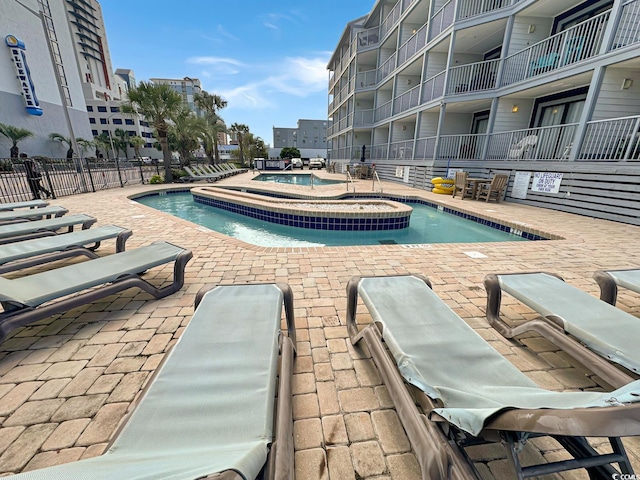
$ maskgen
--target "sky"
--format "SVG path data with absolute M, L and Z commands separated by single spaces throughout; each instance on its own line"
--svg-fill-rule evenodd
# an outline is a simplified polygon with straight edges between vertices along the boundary
M 376 0 L 155 0 L 100 0 L 113 67 L 133 69 L 137 82 L 153 78 L 199 78 L 206 92 L 221 95 L 229 105 L 219 113 L 228 125 L 238 123 L 247 125 L 253 134 L 260 137 L 268 144 L 273 145 L 273 127 L 296 128 L 298 119 L 327 119 L 329 72 L 326 67 L 348 22 L 368 14 Z

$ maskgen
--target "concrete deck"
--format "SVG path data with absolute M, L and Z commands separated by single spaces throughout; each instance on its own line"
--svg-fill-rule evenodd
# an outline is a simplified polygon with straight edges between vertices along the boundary
M 509 203 L 491 204 L 429 193 L 397 184 L 384 183 L 384 193 L 411 194 L 548 233 L 562 240 L 471 244 L 391 245 L 313 248 L 264 248 L 245 244 L 128 200 L 127 196 L 164 187 L 135 186 L 64 198 L 53 202 L 68 208 L 70 212 L 96 215 L 99 225 L 114 224 L 134 230 L 128 249 L 160 239 L 194 250 L 194 257 L 186 269 L 186 284 L 180 292 L 158 301 L 134 289 L 14 332 L 0 347 L 0 475 L 30 470 L 101 454 L 125 413 L 192 315 L 195 293 L 205 284 L 287 281 L 294 290 L 298 351 L 294 384 L 296 479 L 377 479 L 410 480 L 420 478 L 420 471 L 379 374 L 366 352 L 349 344 L 345 327 L 346 285 L 351 276 L 421 273 L 430 277 L 436 293 L 501 353 L 541 386 L 552 390 L 605 389 L 609 386 L 546 341 L 533 335 L 514 342 L 502 338 L 485 322 L 484 274 L 541 270 L 559 273 L 572 285 L 598 296 L 598 287 L 591 277 L 595 269 L 640 267 L 639 227 Z M 471 453 L 484 479 L 514 478 L 501 445 L 475 447 Z M 564 455 L 552 439 L 536 439 L 525 448 L 526 457 L 556 461 Z M 503 299 L 503 316 L 515 322 L 535 315 L 509 297 Z M 621 290 L 618 307 L 640 317 L 640 296 Z M 640 472 L 640 438 L 624 439 L 636 471 Z M 216 183 L 246 185 L 253 175 L 246 173 Z M 314 194 L 325 195 L 346 190 L 344 186 L 315 187 Z M 274 183 L 273 189 L 309 193 L 310 188 Z M 587 479 L 585 472 L 571 472 L 544 478 Z M 168 267 L 149 272 L 152 278 L 168 279 L 172 270 Z M 357 191 L 371 191 L 371 181 L 356 181 Z M 105 242 L 98 253 L 113 254 L 113 242 Z M 480 252 L 484 258 L 471 258 L 467 252 Z

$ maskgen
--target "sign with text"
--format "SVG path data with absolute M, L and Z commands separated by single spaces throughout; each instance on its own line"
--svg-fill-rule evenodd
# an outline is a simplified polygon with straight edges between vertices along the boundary
M 26 57 L 26 48 L 24 43 L 16 37 L 8 34 L 5 38 L 5 43 L 9 49 L 12 61 L 13 61 L 20 87 L 21 93 L 24 99 L 26 106 L 26 110 L 30 115 L 40 116 L 43 112 L 38 101 Z
M 543 172 L 536 172 L 533 177 L 533 181 L 531 191 L 535 192 L 548 193 L 558 193 L 563 176 L 563 173 Z
M 516 172 L 512 189 L 510 196 L 513 198 L 526 199 L 528 189 L 531 176 L 531 172 Z

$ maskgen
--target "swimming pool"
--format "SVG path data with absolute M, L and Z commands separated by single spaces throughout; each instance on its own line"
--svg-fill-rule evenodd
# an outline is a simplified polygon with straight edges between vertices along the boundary
M 148 195 L 134 199 L 143 204 L 253 245 L 268 247 L 299 247 L 400 244 L 461 243 L 519 241 L 526 241 L 523 237 L 449 214 L 419 203 L 409 203 L 413 209 L 409 228 L 390 231 L 342 231 L 312 230 L 273 224 L 194 202 L 191 193 L 183 192 L 167 194 L 163 192 L 159 194 Z
M 253 181 L 270 182 L 291 184 L 305 186 L 310 186 L 313 178 L 313 185 L 319 186 L 340 184 L 345 182 L 339 180 L 323 179 L 312 174 L 272 173 L 270 174 L 263 173 L 252 179 Z

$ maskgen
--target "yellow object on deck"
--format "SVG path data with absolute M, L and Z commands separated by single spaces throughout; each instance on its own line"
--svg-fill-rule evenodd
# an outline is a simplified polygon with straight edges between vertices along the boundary
M 434 186 L 431 192 L 438 194 L 452 194 L 454 187 L 454 179 L 444 178 L 440 177 L 436 177 L 431 180 L 431 182 Z

